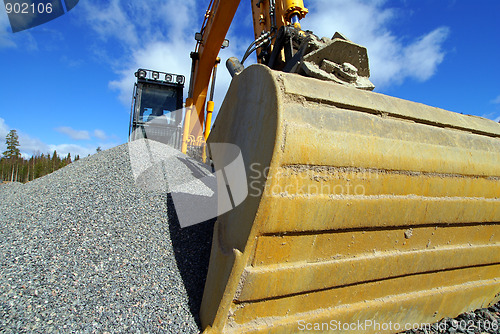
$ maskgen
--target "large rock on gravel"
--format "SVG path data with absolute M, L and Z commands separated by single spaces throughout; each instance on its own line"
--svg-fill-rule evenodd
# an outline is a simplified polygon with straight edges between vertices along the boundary
M 195 333 L 199 331 L 197 318 L 208 264 L 213 222 L 208 222 L 181 229 L 177 221 L 171 198 L 163 178 L 157 178 L 155 186 L 145 187 L 144 175 L 135 175 L 131 164 L 143 164 L 135 154 L 132 160 L 128 143 L 72 163 L 58 171 L 24 185 L 16 184 L 0 185 L 0 328 L 7 333 L 35 332 L 122 333 Z M 175 170 L 175 165 L 163 172 L 176 174 L 178 184 L 193 184 L 191 175 Z M 157 144 L 142 140 L 142 144 L 147 143 L 153 146 Z

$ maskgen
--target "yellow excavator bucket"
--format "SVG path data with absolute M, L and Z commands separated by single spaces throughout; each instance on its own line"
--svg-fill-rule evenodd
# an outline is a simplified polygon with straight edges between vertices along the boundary
M 251 332 L 288 333 L 306 331 L 348 333 L 396 333 L 494 303 L 500 299 L 500 124 L 479 117 L 463 115 L 375 93 L 342 86 L 334 83 L 271 70 L 261 65 L 252 65 L 234 78 L 209 138 L 209 143 L 232 143 L 240 148 L 246 169 L 249 195 L 242 204 L 218 218 L 215 228 L 209 270 L 202 303 L 201 318 L 206 332 L 241 333 Z

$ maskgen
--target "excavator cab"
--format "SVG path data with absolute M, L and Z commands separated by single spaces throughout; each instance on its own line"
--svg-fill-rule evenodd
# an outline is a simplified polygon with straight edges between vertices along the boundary
M 138 69 L 135 74 L 137 81 L 134 86 L 134 90 L 130 120 L 129 133 L 129 141 L 145 138 L 163 143 L 180 150 L 182 131 L 182 124 L 183 91 L 185 79 L 185 76 L 143 69 Z

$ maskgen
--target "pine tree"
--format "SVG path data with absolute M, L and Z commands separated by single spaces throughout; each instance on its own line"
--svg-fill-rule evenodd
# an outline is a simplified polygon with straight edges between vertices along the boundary
M 21 156 L 20 151 L 18 147 L 20 146 L 19 139 L 18 135 L 16 130 L 10 130 L 6 137 L 6 142 L 7 150 L 3 152 L 3 156 L 5 159 L 7 164 L 10 168 L 11 171 L 10 176 L 10 181 L 17 180 L 19 166 L 17 164 L 18 160 Z
M 20 146 L 19 139 L 18 135 L 16 130 L 10 130 L 6 137 L 6 140 L 7 150 L 3 152 L 3 156 L 6 158 L 10 159 L 15 158 L 13 159 L 20 157 L 20 151 L 18 147 Z
M 54 150 L 53 154 L 48 153 L 46 154 L 41 154 L 37 150 L 30 159 L 25 159 L 19 154 L 16 158 L 15 154 L 10 158 L 7 157 L 7 153 L 0 157 L 0 183 L 5 180 L 21 182 L 28 182 L 64 167 L 72 162 L 71 156 L 70 152 L 63 160 Z M 75 156 L 75 161 L 79 159 L 78 155 Z
M 51 163 L 51 172 L 53 172 L 59 168 L 59 158 L 57 154 L 56 150 L 54 150 L 50 163 Z M 50 156 L 49 154 L 49 158 L 50 160 Z

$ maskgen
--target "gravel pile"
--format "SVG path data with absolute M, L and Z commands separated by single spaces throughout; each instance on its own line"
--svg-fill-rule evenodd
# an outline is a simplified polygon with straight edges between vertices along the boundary
M 132 165 L 130 147 L 125 144 L 73 163 L 58 171 L 24 185 L 10 184 L 0 185 L 0 332 L 15 333 L 31 332 L 40 333 L 60 332 L 65 333 L 199 333 L 198 312 L 208 265 L 213 221 L 180 229 L 168 189 L 161 177 L 149 190 L 145 179 L 155 179 L 148 176 L 147 170 L 153 170 L 147 156 L 134 156 Z M 190 182 L 193 174 L 171 169 L 168 165 L 160 169 L 167 173 L 174 172 L 179 184 Z M 140 144 L 159 148 L 153 143 L 141 139 Z M 137 165 L 144 167 L 138 175 Z
M 145 140 L 138 140 L 131 146 L 125 144 L 78 161 L 49 175 L 26 184 L 12 183 L 0 185 L 0 332 L 17 333 L 199 333 L 198 315 L 209 258 L 213 220 L 181 229 L 168 191 L 174 189 L 195 195 L 210 196 L 210 191 L 197 180 L 206 172 L 204 166 L 177 156 L 162 145 Z M 463 314 L 455 319 L 445 319 L 427 329 L 407 331 L 406 334 L 435 333 L 500 333 L 500 304 L 489 308 Z

